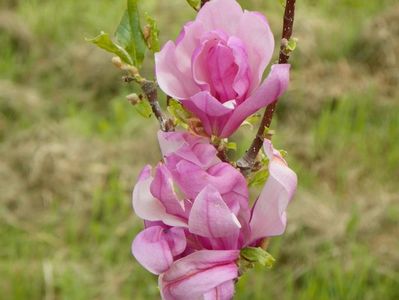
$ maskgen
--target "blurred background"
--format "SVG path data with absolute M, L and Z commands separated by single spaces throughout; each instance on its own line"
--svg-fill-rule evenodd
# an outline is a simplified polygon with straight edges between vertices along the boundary
M 0 299 L 159 299 L 156 279 L 137 264 L 130 253 L 130 242 L 143 225 L 131 210 L 131 191 L 139 170 L 146 163 L 156 164 L 160 157 L 156 137 L 157 124 L 154 119 L 143 119 L 124 98 L 133 88 L 121 82 L 121 75 L 110 63 L 111 56 L 84 41 L 85 37 L 96 36 L 100 30 L 113 33 L 126 5 L 123 0 L 0 0 Z M 299 191 L 288 211 L 289 223 L 286 235 L 272 240 L 269 250 L 278 260 L 272 270 L 256 269 L 242 277 L 238 285 L 237 299 L 399 299 L 399 89 L 399 6 L 396 0 L 302 0 L 298 1 L 294 35 L 300 41 L 292 59 L 293 68 L 290 89 L 281 100 L 273 126 L 277 148 L 288 150 L 288 161 L 299 177 Z M 176 37 L 181 26 L 196 15 L 184 0 L 144 0 L 142 8 L 158 20 L 163 42 Z M 266 13 L 278 42 L 280 37 L 283 9 L 279 0 L 241 0 L 245 8 Z M 247 147 L 255 133 L 247 129 L 237 134 L 240 139 L 239 153 Z M 152 60 L 148 58 L 146 68 L 149 75 L 153 69 Z

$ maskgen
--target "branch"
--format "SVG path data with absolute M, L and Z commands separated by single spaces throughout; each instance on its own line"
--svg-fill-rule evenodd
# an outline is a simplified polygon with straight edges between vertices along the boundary
M 160 128 L 161 130 L 166 132 L 170 131 L 174 131 L 174 125 L 171 119 L 168 118 L 162 111 L 162 110 L 158 101 L 158 95 L 157 86 L 156 82 L 147 80 L 148 79 L 144 79 L 141 83 L 140 81 L 140 86 L 143 92 L 146 96 L 148 100 L 151 107 L 152 111 L 158 120 L 160 124 Z
M 251 145 L 242 158 L 237 161 L 237 165 L 238 167 L 244 175 L 248 175 L 253 168 L 258 154 L 263 144 L 264 139 L 264 135 L 265 129 L 270 127 L 275 110 L 278 100 L 277 98 L 274 102 L 268 105 L 265 111 L 258 130 L 256 136 Z M 288 62 L 289 56 L 289 52 L 286 51 L 287 42 L 289 41 L 292 35 L 295 11 L 295 0 L 286 0 L 281 45 L 280 47 L 279 64 L 284 64 Z M 265 138 L 271 139 L 271 135 L 269 135 Z

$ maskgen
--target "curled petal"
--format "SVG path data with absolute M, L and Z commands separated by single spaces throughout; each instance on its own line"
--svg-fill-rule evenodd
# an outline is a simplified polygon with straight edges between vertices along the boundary
M 288 86 L 290 64 L 278 64 L 272 66 L 270 74 L 259 88 L 247 99 L 240 105 L 236 107 L 233 113 L 231 114 L 220 135 L 222 137 L 228 137 L 240 126 L 245 119 L 261 108 L 266 106 L 273 102 L 282 95 Z
M 274 150 L 270 141 L 266 140 L 264 144 L 265 151 L 268 156 L 270 161 L 269 166 L 269 177 L 264 188 L 254 206 L 252 216 L 250 223 L 251 233 L 250 243 L 254 242 L 259 239 L 264 237 L 280 235 L 285 231 L 286 225 L 286 215 L 285 211 L 296 190 L 297 184 L 297 175 L 289 168 L 284 160 L 278 152 L 279 151 Z
M 229 105 L 229 103 L 225 105 L 212 96 L 208 91 L 204 91 L 196 94 L 189 99 L 191 100 L 183 101 L 182 103 L 184 107 L 185 107 L 194 114 L 200 119 L 206 131 L 209 135 L 213 134 L 218 135 L 222 130 L 227 120 L 231 114 L 234 110 L 234 106 Z
M 155 54 L 155 58 L 156 74 L 157 80 L 160 87 L 166 94 L 177 99 L 187 99 L 201 90 L 199 88 L 195 83 L 191 75 L 179 69 L 178 65 L 178 59 L 176 55 L 176 46 L 172 41 L 168 41 L 160 52 Z
M 191 162 L 205 169 L 221 161 L 217 156 L 217 150 L 210 144 L 210 140 L 207 138 L 193 135 L 186 132 L 166 132 L 158 131 L 158 138 L 162 154 L 167 161 L 169 156 L 176 156 L 180 159 L 183 159 Z
M 187 227 L 187 223 L 183 219 L 171 214 L 167 213 L 165 207 L 158 199 L 154 198 L 150 191 L 151 183 L 153 179 L 148 173 L 148 167 L 145 167 L 140 176 L 138 181 L 135 186 L 133 192 L 133 207 L 136 215 L 145 220 L 152 221 L 161 221 L 168 225 L 173 226 L 178 226 Z
M 204 300 L 229 300 L 233 299 L 234 291 L 235 290 L 234 286 L 234 282 L 233 280 L 229 280 L 215 288 L 205 294 L 204 295 Z
M 163 300 L 181 300 L 192 299 L 197 299 L 217 287 L 226 282 L 237 278 L 238 274 L 238 270 L 236 262 L 239 256 L 239 250 L 201 250 L 191 254 L 174 262 L 168 271 L 160 275 L 159 280 L 159 285 Z
M 190 232 L 204 237 L 214 238 L 227 237 L 237 234 L 241 226 L 235 215 L 230 210 L 222 198 L 217 189 L 212 186 L 206 186 L 199 194 L 195 200 L 192 207 L 189 218 L 189 228 Z
M 183 207 L 183 203 L 179 201 L 173 187 L 173 180 L 170 173 L 164 164 L 160 164 L 156 169 L 154 178 L 151 184 L 150 188 L 152 195 L 162 203 L 167 213 L 171 214 L 176 216 L 185 217 L 185 212 Z
M 160 226 L 152 226 L 145 229 L 137 235 L 132 244 L 132 253 L 140 264 L 153 274 L 160 274 L 168 270 L 173 262 L 173 257 L 182 253 L 186 247 L 186 242 L 184 230 L 180 228 L 174 228 L 166 229 Z

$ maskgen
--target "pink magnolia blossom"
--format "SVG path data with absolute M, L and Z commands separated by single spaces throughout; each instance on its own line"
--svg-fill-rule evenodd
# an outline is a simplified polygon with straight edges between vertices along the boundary
M 137 235 L 132 245 L 132 251 L 138 262 L 154 274 L 160 274 L 159 283 L 163 299 L 187 299 L 188 294 L 193 300 L 201 296 L 205 299 L 231 299 L 234 292 L 233 280 L 238 276 L 237 261 L 240 249 L 249 246 L 257 246 L 261 238 L 282 234 L 286 226 L 285 210 L 295 191 L 297 182 L 296 174 L 289 168 L 279 152 L 274 149 L 270 141 L 265 141 L 264 148 L 269 160 L 269 177 L 251 212 L 249 208 L 248 192 L 245 178 L 233 167 L 220 161 L 216 155 L 216 151 L 208 139 L 181 132 L 165 133 L 159 132 L 159 139 L 165 163 L 160 163 L 153 173 L 150 166 L 145 167 L 139 176 L 133 192 L 133 206 L 137 215 L 145 220 L 146 229 Z
M 239 4 L 234 0 L 212 0 L 204 5 L 193 22 L 186 23 L 176 42 L 168 41 L 161 51 L 155 55 L 157 81 L 165 93 L 181 101 L 183 105 L 201 120 L 207 133 L 222 137 L 228 137 L 237 129 L 246 118 L 261 108 L 266 106 L 283 94 L 287 87 L 289 79 L 289 64 L 283 64 L 273 65 L 269 74 L 265 81 L 261 83 L 262 75 L 270 61 L 274 50 L 274 39 L 266 18 L 258 12 L 243 11 Z

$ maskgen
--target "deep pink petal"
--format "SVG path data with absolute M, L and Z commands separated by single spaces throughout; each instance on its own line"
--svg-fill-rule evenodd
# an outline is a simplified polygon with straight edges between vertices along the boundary
M 288 166 L 279 153 L 273 149 L 270 141 L 266 140 L 264 144 L 265 151 L 268 156 L 270 161 L 269 166 L 269 177 L 253 209 L 252 217 L 250 223 L 251 231 L 251 237 L 250 242 L 253 242 L 261 238 L 272 236 L 280 235 L 285 231 L 286 223 L 286 215 L 285 211 L 296 190 L 297 184 L 297 176 Z
M 205 294 L 204 295 L 204 299 L 202 300 L 229 300 L 233 299 L 233 297 L 235 289 L 234 282 L 233 280 L 229 280 L 215 288 Z
M 270 61 L 274 50 L 274 36 L 265 17 L 256 12 L 245 11 L 239 23 L 236 35 L 246 46 L 252 77 L 251 91 L 258 87 L 262 77 L 263 72 Z
M 216 188 L 212 186 L 206 186 L 198 195 L 195 200 L 192 207 L 189 218 L 189 228 L 190 232 L 204 237 L 215 238 L 227 237 L 230 236 L 237 235 L 241 226 L 235 215 L 231 212 L 229 208 L 223 200 L 220 194 Z
M 200 91 L 200 89 L 194 81 L 191 75 L 191 71 L 183 70 L 179 69 L 180 62 L 179 64 L 178 62 L 180 58 L 176 52 L 176 46 L 172 41 L 168 41 L 160 52 L 155 54 L 155 62 L 157 82 L 162 90 L 168 95 L 177 99 L 187 99 L 193 95 Z
M 222 137 L 228 137 L 240 126 L 245 119 L 260 109 L 270 104 L 282 95 L 288 86 L 290 64 L 277 64 L 272 66 L 270 74 L 263 83 L 252 95 L 236 108 L 229 118 L 220 135 Z
M 169 269 L 173 262 L 173 257 L 178 255 L 185 250 L 186 244 L 184 230 L 180 228 L 165 229 L 160 226 L 153 226 L 144 230 L 137 235 L 132 244 L 132 253 L 140 264 L 152 273 L 159 274 L 164 272 Z
M 229 105 L 228 103 L 222 104 L 208 92 L 204 91 L 197 94 L 193 96 L 188 100 L 182 102 L 183 106 L 184 106 L 201 120 L 204 127 L 206 131 L 209 135 L 213 134 L 218 135 L 223 130 L 225 122 L 226 122 L 231 114 L 234 110 L 234 105 Z
M 217 157 L 217 150 L 210 144 L 210 140 L 208 138 L 196 136 L 186 132 L 165 132 L 159 131 L 158 138 L 162 154 L 167 161 L 169 156 L 176 156 L 180 158 L 191 162 L 205 169 L 221 161 Z
M 174 190 L 173 181 L 172 177 L 165 165 L 159 164 L 155 171 L 155 175 L 150 187 L 151 192 L 153 196 L 161 202 L 165 208 L 167 213 L 185 218 L 186 216 L 183 205 L 183 202 L 180 202 Z
M 146 176 L 139 176 L 139 179 L 136 184 L 133 191 L 133 207 L 136 215 L 145 220 L 152 221 L 161 221 L 168 225 L 175 226 L 180 226 L 187 227 L 186 222 L 181 218 L 177 216 L 167 213 L 165 207 L 158 199 L 154 198 L 150 191 L 151 183 L 153 178 L 147 174 Z M 148 167 L 145 167 L 145 171 L 142 173 L 148 173 Z
M 222 30 L 229 34 L 234 34 L 237 30 L 238 25 L 241 18 L 243 14 L 243 12 L 240 6 L 236 1 L 228 0 L 213 0 L 208 2 L 207 2 L 199 12 L 196 19 L 196 22 L 201 22 L 207 31 L 216 30 Z
M 159 285 L 163 300 L 178 300 L 197 299 L 213 289 L 230 280 L 237 278 L 238 274 L 238 269 L 236 264 L 239 254 L 238 250 L 223 251 L 211 250 L 201 250 L 193 253 L 185 257 L 174 262 L 168 271 L 160 275 L 159 280 Z

